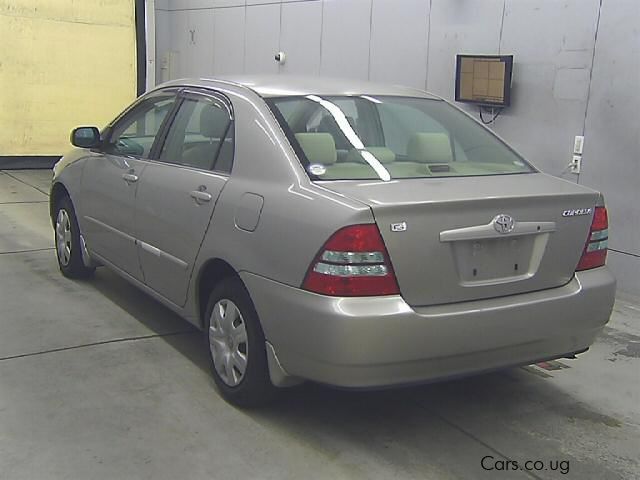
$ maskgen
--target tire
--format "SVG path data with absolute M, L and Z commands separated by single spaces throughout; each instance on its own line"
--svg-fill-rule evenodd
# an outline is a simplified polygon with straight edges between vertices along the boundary
M 208 351 L 212 374 L 215 382 L 224 399 L 234 405 L 246 408 L 262 406 L 270 402 L 275 397 L 277 390 L 270 381 L 264 336 L 255 307 L 242 281 L 236 277 L 228 277 L 217 284 L 210 294 L 206 310 L 204 336 Z
M 76 279 L 91 277 L 95 271 L 95 267 L 86 267 L 83 261 L 80 238 L 80 232 L 74 208 L 69 197 L 65 196 L 60 199 L 55 206 L 54 219 L 54 234 L 56 254 L 60 271 L 66 277 Z

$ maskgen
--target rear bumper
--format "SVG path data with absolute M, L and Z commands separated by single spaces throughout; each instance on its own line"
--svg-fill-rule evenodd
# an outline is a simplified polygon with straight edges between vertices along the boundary
M 273 346 L 280 363 L 289 375 L 342 387 L 379 387 L 431 381 L 441 378 L 468 374 L 558 357 L 587 349 L 610 317 L 615 295 L 615 280 L 607 267 L 577 273 L 567 285 L 553 289 L 499 298 L 412 309 L 400 296 L 357 298 L 337 298 L 314 294 L 247 273 L 241 275 L 253 299 L 267 339 Z

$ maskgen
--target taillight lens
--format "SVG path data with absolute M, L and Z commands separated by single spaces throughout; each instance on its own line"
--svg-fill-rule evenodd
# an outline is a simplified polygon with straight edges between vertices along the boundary
M 302 286 L 306 290 L 321 294 L 333 296 L 373 296 L 398 294 L 399 290 L 387 251 L 380 233 L 375 224 L 362 224 L 349 226 L 341 229 L 332 235 L 322 248 L 311 265 Z
M 603 266 L 606 262 L 608 242 L 608 215 L 605 207 L 596 207 L 589 234 L 582 256 L 576 270 L 577 271 L 585 270 Z

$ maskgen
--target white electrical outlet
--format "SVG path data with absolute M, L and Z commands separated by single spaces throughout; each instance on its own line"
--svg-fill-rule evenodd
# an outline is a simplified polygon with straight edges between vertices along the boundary
M 571 173 L 580 174 L 581 170 L 581 162 L 582 156 L 580 155 L 573 155 L 573 159 L 570 165 L 570 171 Z
M 581 155 L 583 154 L 584 140 L 584 136 L 576 136 L 574 142 L 574 151 L 573 153 L 577 155 Z

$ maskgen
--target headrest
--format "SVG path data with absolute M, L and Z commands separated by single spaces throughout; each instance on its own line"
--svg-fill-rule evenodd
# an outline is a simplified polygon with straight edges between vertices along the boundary
M 415 133 L 410 139 L 407 149 L 407 156 L 410 161 L 422 163 L 447 163 L 451 162 L 453 158 L 449 136 L 444 133 Z
M 332 135 L 328 133 L 299 133 L 295 135 L 310 164 L 317 164 L 330 165 L 336 163 L 337 159 L 337 153 L 334 139 Z
M 200 114 L 200 133 L 207 138 L 213 138 L 220 139 L 224 134 L 227 128 L 229 121 L 229 117 L 226 111 L 218 107 L 211 105 L 205 105 Z
M 351 144 L 348 141 L 343 131 L 341 130 L 333 116 L 329 115 L 326 115 L 322 117 L 316 130 L 317 133 L 330 133 L 334 138 L 336 144 L 336 148 L 343 149 L 347 149 L 351 148 Z M 346 116 L 346 119 L 353 130 L 357 133 L 356 123 L 353 117 Z
M 363 150 L 370 152 L 380 163 L 384 164 L 393 163 L 396 159 L 396 155 L 393 151 L 386 147 L 367 147 Z M 360 155 L 361 150 L 353 149 L 348 153 L 345 162 L 361 163 L 366 163 L 361 154 Z

